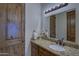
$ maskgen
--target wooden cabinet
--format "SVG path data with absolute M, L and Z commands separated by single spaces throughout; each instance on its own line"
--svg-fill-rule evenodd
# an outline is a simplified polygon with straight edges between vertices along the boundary
M 56 54 L 52 53 L 49 51 L 35 44 L 31 42 L 31 55 L 34 56 L 56 56 Z
M 34 56 L 38 56 L 38 46 L 35 44 L 31 43 L 31 55 Z
M 39 56 L 56 56 L 56 54 L 52 53 L 45 49 L 41 47 L 39 47 Z

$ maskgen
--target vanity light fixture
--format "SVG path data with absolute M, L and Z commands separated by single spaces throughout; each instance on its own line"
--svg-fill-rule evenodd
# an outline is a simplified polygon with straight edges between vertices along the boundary
M 48 13 L 56 10 L 64 7 L 68 5 L 68 3 L 62 3 L 58 5 L 53 7 L 50 9 L 46 11 L 45 12 L 46 15 Z

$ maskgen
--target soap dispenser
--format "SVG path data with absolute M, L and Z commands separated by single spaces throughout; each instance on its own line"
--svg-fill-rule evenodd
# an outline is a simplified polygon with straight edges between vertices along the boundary
M 38 35 L 36 31 L 34 29 L 32 33 L 32 39 L 34 39 L 32 40 L 37 39 L 37 35 Z

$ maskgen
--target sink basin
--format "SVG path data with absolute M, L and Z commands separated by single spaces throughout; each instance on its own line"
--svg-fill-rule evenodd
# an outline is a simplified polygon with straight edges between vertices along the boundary
M 53 49 L 57 51 L 65 51 L 64 47 L 59 45 L 55 45 L 57 44 L 53 45 L 49 45 L 49 48 Z

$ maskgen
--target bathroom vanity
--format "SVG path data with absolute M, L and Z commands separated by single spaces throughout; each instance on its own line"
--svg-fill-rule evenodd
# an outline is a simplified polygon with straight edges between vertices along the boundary
M 52 53 L 46 49 L 32 42 L 31 43 L 31 49 L 32 47 L 31 51 L 31 55 L 34 56 L 56 56 L 58 54 Z
M 31 40 L 31 55 L 34 56 L 79 56 L 79 49 L 72 47 L 67 46 L 63 46 L 65 50 L 66 51 L 58 51 L 54 49 L 49 48 L 50 45 L 55 45 L 56 43 L 52 41 L 43 39 L 38 39 L 36 40 Z

